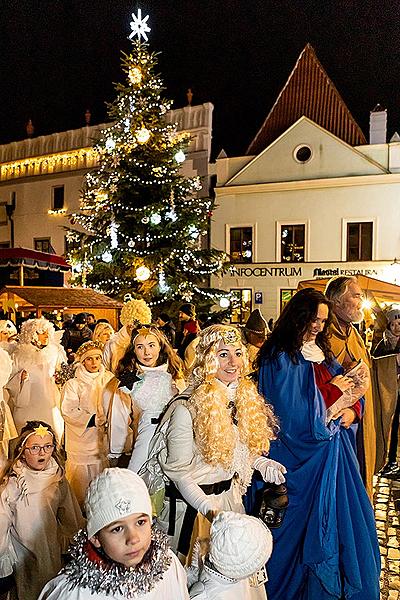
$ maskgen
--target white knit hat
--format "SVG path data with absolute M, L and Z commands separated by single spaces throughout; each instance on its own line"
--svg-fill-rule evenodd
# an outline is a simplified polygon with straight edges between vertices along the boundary
M 231 512 L 220 512 L 212 523 L 211 530 L 209 558 L 214 567 L 223 575 L 230 578 L 240 580 L 252 575 L 262 568 L 271 556 L 273 543 L 271 532 L 260 519 L 247 515 Z
M 135 513 L 143 513 L 152 518 L 152 509 L 150 497 L 144 481 L 135 473 L 129 470 L 115 467 L 106 469 L 90 483 L 85 500 L 85 507 L 87 518 L 87 533 L 89 538 L 111 523 Z

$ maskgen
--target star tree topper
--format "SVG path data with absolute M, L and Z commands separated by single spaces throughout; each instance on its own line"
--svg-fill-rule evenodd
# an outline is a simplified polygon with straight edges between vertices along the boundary
M 132 15 L 133 20 L 130 24 L 132 31 L 129 37 L 132 41 L 133 36 L 137 36 L 140 42 L 141 36 L 147 43 L 148 39 L 146 33 L 151 31 L 147 24 L 147 21 L 150 15 L 148 15 L 142 19 L 141 9 L 139 7 L 137 17 L 133 12 Z

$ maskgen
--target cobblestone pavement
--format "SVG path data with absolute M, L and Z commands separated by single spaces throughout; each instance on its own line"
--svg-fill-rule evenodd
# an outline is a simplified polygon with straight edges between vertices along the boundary
M 374 506 L 377 530 L 382 561 L 381 582 L 381 600 L 400 600 L 400 527 L 399 523 L 400 515 L 400 483 L 378 476 L 374 482 Z

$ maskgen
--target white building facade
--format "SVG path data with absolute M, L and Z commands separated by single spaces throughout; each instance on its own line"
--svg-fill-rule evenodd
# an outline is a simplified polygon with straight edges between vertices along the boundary
M 211 243 L 213 247 L 226 249 L 235 263 L 228 274 L 212 283 L 234 293 L 243 306 L 234 320 L 245 321 L 251 309 L 259 307 L 266 318 L 277 318 L 283 306 L 295 291 L 300 280 L 344 274 L 360 274 L 400 284 L 400 278 L 393 260 L 400 255 L 400 142 L 365 145 L 353 147 L 306 117 L 302 117 L 256 156 L 217 159 L 216 211 L 212 222 Z
M 101 129 L 107 128 L 106 124 L 78 129 L 11 143 L 0 146 L 0 248 L 21 247 L 64 255 L 67 249 L 66 232 L 65 228 L 70 225 L 68 215 L 78 211 L 80 194 L 83 184 L 85 174 L 91 169 L 97 166 L 97 157 L 92 147 Z M 170 123 L 177 123 L 177 131 L 190 133 L 191 139 L 186 161 L 182 164 L 182 174 L 188 176 L 200 176 L 204 184 L 200 196 L 208 196 L 208 170 L 211 146 L 212 118 L 213 106 L 210 102 L 205 104 L 169 111 L 166 115 L 166 120 Z

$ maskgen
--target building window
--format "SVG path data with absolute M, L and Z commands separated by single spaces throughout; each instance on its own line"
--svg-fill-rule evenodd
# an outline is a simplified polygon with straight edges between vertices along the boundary
M 301 145 L 296 147 L 293 153 L 293 155 L 296 161 L 303 164 L 306 163 L 311 160 L 312 156 L 312 149 L 308 146 L 303 144 Z
M 0 249 L 5 249 L 10 248 L 10 242 L 8 241 L 2 241 L 4 242 L 0 242 Z
M 305 262 L 305 224 L 287 225 L 280 225 L 280 228 L 281 262 Z
M 64 185 L 60 185 L 62 186 L 56 186 L 52 188 L 52 210 L 62 210 L 64 207 Z
M 347 223 L 347 244 L 346 261 L 367 261 L 372 260 L 372 249 L 373 227 L 373 222 L 358 222 L 356 223 Z
M 73 238 L 68 239 L 69 236 L 64 236 L 64 251 L 66 256 L 75 250 L 79 249 L 81 247 L 81 243 L 79 239 L 75 239 Z
M 281 288 L 280 291 L 280 312 L 282 312 L 286 305 L 291 299 L 295 294 L 297 291 L 297 289 L 285 289 Z
M 230 227 L 230 255 L 232 263 L 253 263 L 253 227 Z
M 231 303 L 232 307 L 231 319 L 231 323 L 236 324 L 244 324 L 248 319 L 252 311 L 252 289 L 231 289 L 232 299 Z
M 55 253 L 53 248 L 51 245 L 51 238 L 35 238 L 34 241 L 34 249 L 37 251 L 48 253 Z

